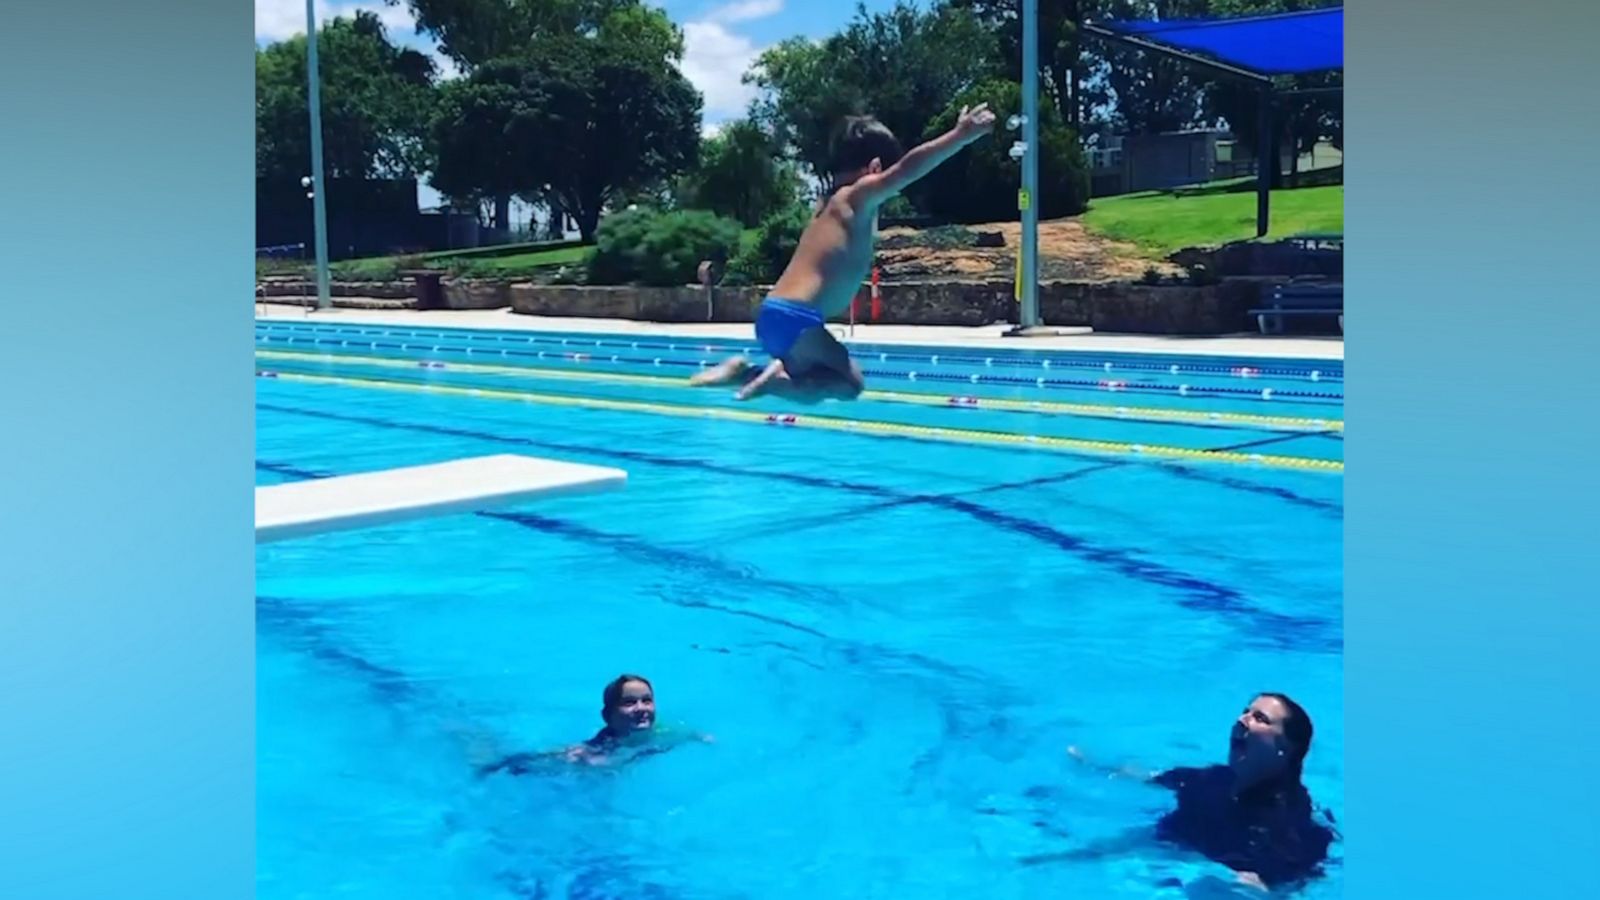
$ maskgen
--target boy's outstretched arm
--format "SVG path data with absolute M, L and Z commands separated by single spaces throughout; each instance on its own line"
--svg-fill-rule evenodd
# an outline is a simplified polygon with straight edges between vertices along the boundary
M 881 203 L 923 177 L 966 146 L 993 129 L 995 118 L 986 103 L 963 109 L 954 127 L 944 134 L 912 149 L 893 165 L 881 172 L 864 176 L 852 186 L 852 193 L 863 200 L 874 203 Z

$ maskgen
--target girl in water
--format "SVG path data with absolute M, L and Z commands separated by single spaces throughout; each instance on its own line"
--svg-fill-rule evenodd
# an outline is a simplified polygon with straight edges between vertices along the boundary
M 652 683 L 641 675 L 623 674 L 606 685 L 602 694 L 601 717 L 604 725 L 594 736 L 580 744 L 562 750 L 514 754 L 479 770 L 482 776 L 503 771 L 513 774 L 525 774 L 532 770 L 533 764 L 557 760 L 592 765 L 628 762 L 641 757 L 663 753 L 679 745 L 693 741 L 711 743 L 711 736 L 657 727 L 655 698 Z

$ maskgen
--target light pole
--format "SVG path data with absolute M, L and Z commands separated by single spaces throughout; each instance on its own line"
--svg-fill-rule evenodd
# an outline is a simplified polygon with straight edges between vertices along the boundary
M 1037 0 L 1021 0 L 1022 36 L 1022 114 L 1009 119 L 1008 126 L 1013 130 L 1020 130 L 1021 139 L 1013 144 L 1009 155 L 1021 163 L 1021 181 L 1018 200 L 1021 223 L 1021 239 L 1019 251 L 1019 323 L 1008 335 L 1023 336 L 1040 333 L 1037 285 L 1038 264 L 1038 127 L 1039 117 Z
M 317 25 L 314 6 L 316 0 L 306 0 L 308 94 L 310 122 L 310 138 L 312 174 L 302 179 L 302 185 L 307 188 L 313 202 L 314 234 L 319 310 L 325 310 L 331 305 L 327 251 L 326 219 L 326 195 L 322 151 L 322 134 L 320 110 L 319 73 L 317 46 Z

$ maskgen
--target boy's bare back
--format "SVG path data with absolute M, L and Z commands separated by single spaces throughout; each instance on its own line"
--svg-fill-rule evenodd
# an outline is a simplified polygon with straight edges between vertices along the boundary
M 773 287 L 772 295 L 812 306 L 829 319 L 846 309 L 870 271 L 874 253 L 878 215 L 881 205 L 972 140 L 990 130 L 994 119 L 985 104 L 972 109 L 963 109 L 956 127 L 950 133 L 920 146 L 884 170 L 875 161 L 862 176 L 837 188 L 827 197 L 803 233 L 791 261 Z
M 801 236 L 790 262 L 755 314 L 756 341 L 771 360 L 756 370 L 741 353 L 690 377 L 691 385 L 721 385 L 744 381 L 735 398 L 748 399 L 769 390 L 784 393 L 808 403 L 826 398 L 854 399 L 865 389 L 864 373 L 843 344 L 828 331 L 826 322 L 846 310 L 872 266 L 878 213 L 884 203 L 993 127 L 994 117 L 985 104 L 963 109 L 953 129 L 902 154 L 898 141 L 887 128 L 865 116 L 847 121 L 833 173 L 836 187 L 822 203 Z
M 870 270 L 874 254 L 877 213 L 876 204 L 864 204 L 851 185 L 840 188 L 825 200 L 801 236 L 792 259 L 772 289 L 772 294 L 815 306 L 825 317 L 831 317 L 846 309 Z

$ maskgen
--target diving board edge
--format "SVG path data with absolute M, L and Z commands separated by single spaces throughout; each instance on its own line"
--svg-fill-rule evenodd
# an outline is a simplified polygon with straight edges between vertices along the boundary
M 624 470 L 510 454 L 499 454 L 437 463 L 256 487 L 256 542 L 263 543 L 462 513 L 483 511 L 529 501 L 598 493 L 624 488 L 628 476 Z

